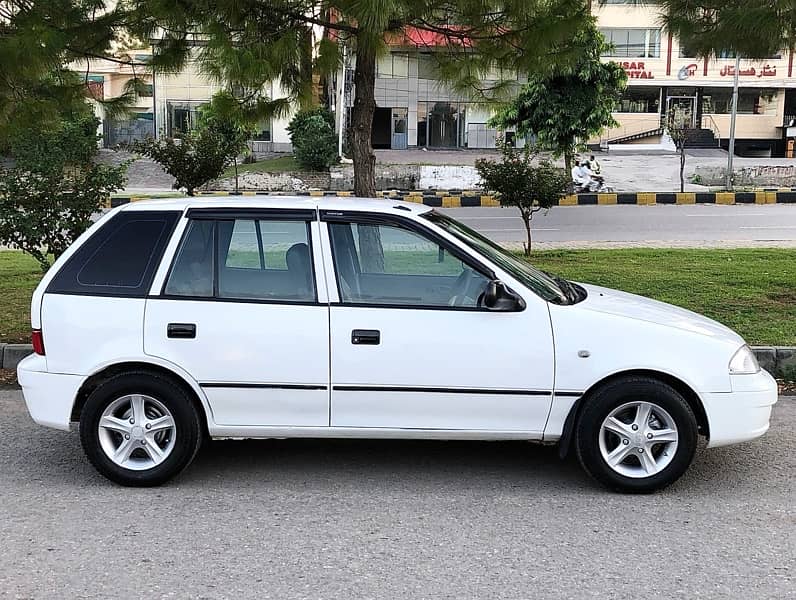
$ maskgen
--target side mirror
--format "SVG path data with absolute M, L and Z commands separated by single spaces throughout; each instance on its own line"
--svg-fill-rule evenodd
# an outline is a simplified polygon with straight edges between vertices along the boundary
M 482 304 L 491 311 L 502 312 L 516 312 L 524 310 L 526 306 L 525 302 L 520 296 L 510 289 L 501 280 L 493 280 L 488 283 L 482 297 Z

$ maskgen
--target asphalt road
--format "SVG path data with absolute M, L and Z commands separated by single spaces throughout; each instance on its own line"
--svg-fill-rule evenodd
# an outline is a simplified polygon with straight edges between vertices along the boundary
M 796 246 L 796 204 L 774 205 L 670 205 L 638 206 L 634 205 L 555 207 L 546 215 L 543 211 L 536 214 L 533 220 L 534 240 L 540 242 L 564 243 L 579 242 L 687 242 L 691 245 L 719 245 L 723 242 L 731 242 L 735 245 L 771 243 Z M 446 210 L 450 215 L 499 242 L 519 242 L 525 240 L 525 232 L 517 209 L 508 207 L 504 208 L 471 207 Z
M 572 460 L 560 463 L 553 448 L 521 443 L 398 442 L 282 440 L 210 443 L 188 471 L 170 485 L 155 489 L 124 489 L 102 479 L 84 460 L 77 435 L 36 427 L 27 415 L 18 390 L 0 392 L 0 596 L 15 598 L 594 598 L 795 598 L 796 517 L 794 473 L 796 466 L 796 399 L 782 400 L 775 408 L 772 430 L 763 439 L 735 447 L 700 451 L 690 472 L 673 487 L 655 496 L 626 496 L 609 493 L 593 484 Z

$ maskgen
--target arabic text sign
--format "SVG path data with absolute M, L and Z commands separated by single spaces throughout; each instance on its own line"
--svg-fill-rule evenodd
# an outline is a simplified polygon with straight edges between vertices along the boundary
M 777 77 L 777 69 L 776 65 L 771 67 L 768 63 L 761 67 L 756 67 L 752 66 L 741 69 L 738 73 L 740 77 Z M 719 74 L 723 77 L 735 77 L 735 67 L 732 65 L 726 65 L 721 68 Z

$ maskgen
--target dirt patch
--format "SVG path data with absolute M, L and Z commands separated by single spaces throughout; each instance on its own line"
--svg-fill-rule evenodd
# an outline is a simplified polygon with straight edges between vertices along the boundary
M 17 378 L 16 371 L 12 369 L 0 369 L 0 387 L 18 387 L 18 383 Z
M 771 294 L 767 294 L 767 298 L 775 302 L 780 303 L 787 306 L 796 306 L 796 291 L 787 291 L 778 293 Z

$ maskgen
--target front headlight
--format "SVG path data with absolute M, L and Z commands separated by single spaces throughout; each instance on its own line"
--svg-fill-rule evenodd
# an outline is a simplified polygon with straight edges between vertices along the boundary
M 748 345 L 744 345 L 738 350 L 729 362 L 729 372 L 732 374 L 753 374 L 758 373 L 761 369 L 753 352 Z

